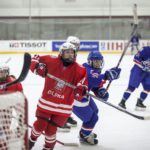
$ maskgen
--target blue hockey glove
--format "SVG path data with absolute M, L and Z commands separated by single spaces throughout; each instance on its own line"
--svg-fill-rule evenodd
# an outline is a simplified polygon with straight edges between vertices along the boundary
M 142 68 L 143 71 L 150 72 L 150 60 L 145 60 L 147 61 L 143 61 L 141 62 Z
M 121 68 L 114 67 L 116 68 L 111 68 L 111 69 L 106 71 L 105 74 L 105 76 L 106 80 L 110 80 L 111 81 L 119 78 L 121 70 Z
M 105 101 L 107 101 L 109 97 L 109 94 L 105 88 L 100 88 L 98 89 L 94 92 L 96 96 L 104 100 Z

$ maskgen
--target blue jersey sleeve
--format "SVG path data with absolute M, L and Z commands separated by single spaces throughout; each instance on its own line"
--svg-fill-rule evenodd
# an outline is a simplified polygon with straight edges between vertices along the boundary
M 89 91 L 90 90 L 94 88 L 99 87 L 103 80 L 105 80 L 105 75 L 104 74 L 100 74 L 102 73 L 98 70 L 93 68 L 87 64 L 83 64 L 84 67 L 86 67 L 87 73 L 88 87 Z
M 149 46 L 145 46 L 147 47 L 143 47 L 134 57 L 134 61 L 136 62 L 139 62 L 144 61 L 150 59 L 150 47 Z

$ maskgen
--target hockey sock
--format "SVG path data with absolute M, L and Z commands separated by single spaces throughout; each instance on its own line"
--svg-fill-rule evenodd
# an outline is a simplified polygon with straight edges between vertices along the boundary
M 141 92 L 140 97 L 141 100 L 144 101 L 148 95 L 148 92 L 144 90 L 144 91 Z
M 49 124 L 46 130 L 45 131 L 45 147 L 48 148 L 53 148 L 56 143 L 56 135 L 57 127 L 50 123 Z
M 31 139 L 35 141 L 37 140 L 37 139 L 46 128 L 48 124 L 49 123 L 45 120 L 37 118 L 37 119 L 34 123 L 31 133 Z
M 123 99 L 125 101 L 129 98 L 131 94 L 135 89 L 135 88 L 129 86 L 127 90 L 124 92 Z
M 85 135 L 87 136 L 92 132 L 94 127 L 95 127 L 95 123 L 96 124 L 98 120 L 98 116 L 97 113 L 94 112 L 90 120 L 91 121 L 89 121 L 85 123 L 83 122 L 82 128 L 81 128 L 80 132 Z

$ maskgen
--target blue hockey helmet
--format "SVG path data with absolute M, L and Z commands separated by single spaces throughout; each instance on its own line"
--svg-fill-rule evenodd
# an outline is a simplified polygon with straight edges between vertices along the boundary
M 89 54 L 87 59 L 89 64 L 90 65 L 94 68 L 101 69 L 103 68 L 104 62 L 102 54 L 98 51 L 91 51 Z M 99 60 L 96 62 L 94 61 Z

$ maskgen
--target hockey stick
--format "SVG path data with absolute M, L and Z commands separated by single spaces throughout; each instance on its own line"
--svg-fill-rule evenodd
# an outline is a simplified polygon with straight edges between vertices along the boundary
M 23 81 L 26 77 L 28 73 L 30 67 L 31 61 L 31 55 L 29 53 L 25 53 L 24 56 L 24 62 L 22 70 L 20 75 L 17 79 L 12 82 L 0 85 L 0 89 L 4 89 L 12 85 Z
M 133 14 L 134 26 L 130 36 L 130 38 L 125 46 L 120 58 L 117 64 L 116 68 L 118 68 L 119 67 L 122 60 L 130 44 L 132 36 L 134 35 L 136 31 L 138 26 L 138 22 L 137 9 L 137 5 L 135 4 L 134 3 Z M 109 82 L 106 88 L 108 90 L 112 82 L 113 81 L 109 81 Z
M 62 145 L 67 146 L 75 146 L 76 147 L 80 145 L 77 143 L 68 143 L 62 142 L 58 140 L 56 140 L 56 142 Z M 32 126 L 30 125 L 27 126 L 32 129 Z M 42 135 L 45 135 L 45 133 L 42 133 Z
M 11 59 L 11 57 L 9 57 L 5 62 L 6 65 Z
M 126 110 L 116 106 L 106 101 L 103 101 L 102 99 L 95 96 L 89 93 L 88 94 L 88 95 L 98 100 L 99 101 L 100 101 L 116 109 L 129 115 L 141 120 L 150 120 L 150 116 L 142 116 L 136 115 Z
M 129 115 L 134 117 L 135 118 L 142 120 L 150 120 L 150 116 L 142 116 L 136 115 L 132 113 L 128 112 L 128 111 L 114 105 L 106 101 L 102 100 L 102 99 L 95 96 L 89 93 L 87 93 L 87 95 L 92 97 L 93 98 L 97 99 L 97 100 L 110 106 L 116 109 Z M 47 75 L 48 77 L 57 81 L 60 82 L 60 83 L 65 85 L 71 88 L 75 89 L 77 87 L 63 80 L 61 80 L 61 79 L 54 76 L 48 73 Z

